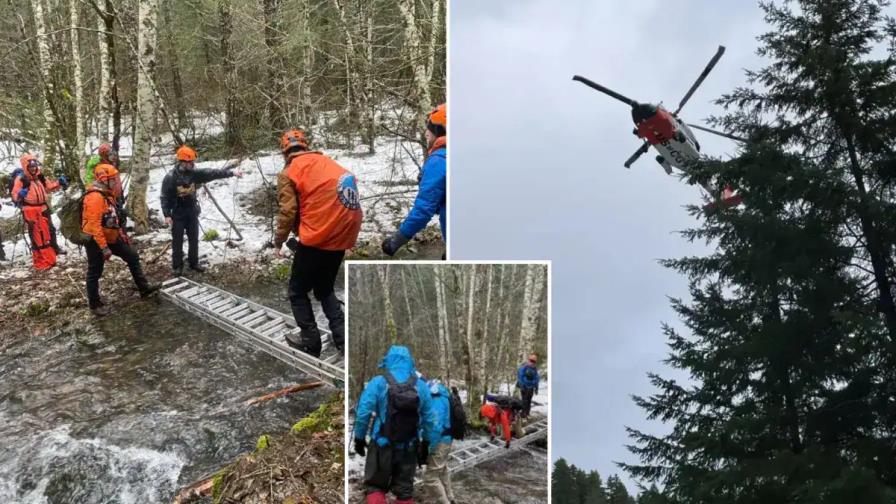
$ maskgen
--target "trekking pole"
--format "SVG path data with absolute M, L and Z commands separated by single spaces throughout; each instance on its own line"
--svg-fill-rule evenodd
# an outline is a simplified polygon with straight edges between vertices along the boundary
M 212 202 L 221 215 L 223 216 L 237 235 L 240 241 L 244 239 L 242 235 L 231 218 L 226 214 L 212 194 L 203 183 L 203 190 L 205 194 Z

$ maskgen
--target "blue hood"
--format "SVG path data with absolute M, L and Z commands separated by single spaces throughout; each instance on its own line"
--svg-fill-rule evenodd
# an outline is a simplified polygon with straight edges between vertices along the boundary
M 377 367 L 388 370 L 394 376 L 397 381 L 402 382 L 406 381 L 414 372 L 414 361 L 407 347 L 398 345 L 392 345 L 384 357 Z

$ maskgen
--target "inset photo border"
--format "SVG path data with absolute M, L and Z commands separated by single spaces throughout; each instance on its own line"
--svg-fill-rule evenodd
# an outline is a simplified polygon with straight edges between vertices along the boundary
M 551 265 L 549 261 L 347 261 L 346 266 L 347 379 L 346 388 L 346 503 L 385 503 L 391 497 L 397 502 L 485 502 L 499 496 L 502 502 L 547 502 L 549 498 L 551 337 Z

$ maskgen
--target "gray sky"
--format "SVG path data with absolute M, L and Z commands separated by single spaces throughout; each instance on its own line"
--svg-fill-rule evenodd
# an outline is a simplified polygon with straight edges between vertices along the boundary
M 664 426 L 647 422 L 629 395 L 653 393 L 645 374 L 652 369 L 667 377 L 673 374 L 662 362 L 667 350 L 660 326 L 663 321 L 679 326 L 666 297 L 686 295 L 686 283 L 683 277 L 660 267 L 655 260 L 701 252 L 703 245 L 690 245 L 674 232 L 695 224 L 682 206 L 699 200 L 699 190 L 664 174 L 650 150 L 628 171 L 621 164 L 638 146 L 627 106 L 571 80 L 578 73 L 640 101 L 661 101 L 673 109 L 721 43 L 728 51 L 681 114 L 692 123 L 722 111 L 709 102 L 745 82 L 743 68 L 758 69 L 762 63 L 755 54 L 756 36 L 766 28 L 756 3 L 741 0 L 690 2 L 631 1 L 488 1 L 453 0 L 450 5 L 449 101 L 451 124 L 450 246 L 453 259 L 548 259 L 553 260 L 552 457 L 563 457 L 582 468 L 599 470 L 603 477 L 618 472 L 612 461 L 636 461 L 625 448 L 625 425 L 660 433 Z M 704 152 L 719 156 L 734 153 L 735 143 L 697 132 Z

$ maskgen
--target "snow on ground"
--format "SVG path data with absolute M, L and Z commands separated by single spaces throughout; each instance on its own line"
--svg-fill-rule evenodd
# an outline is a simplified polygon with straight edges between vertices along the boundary
M 210 264 L 218 264 L 243 257 L 271 252 L 263 247 L 271 240 L 271 222 L 265 218 L 247 212 L 248 197 L 266 184 L 276 187 L 276 176 L 283 166 L 283 157 L 279 152 L 273 151 L 243 160 L 198 161 L 196 165 L 197 169 L 220 168 L 236 163 L 245 176 L 214 181 L 205 185 L 226 214 L 234 221 L 245 239 L 232 242 L 236 247 L 231 248 L 223 242 L 227 239 L 236 239 L 236 235 L 208 197 L 200 189 L 198 198 L 202 207 L 199 252 L 202 260 Z M 376 154 L 368 155 L 363 145 L 356 150 L 325 150 L 324 152 L 356 175 L 363 208 L 365 214 L 359 242 L 374 241 L 382 235 L 393 232 L 412 205 L 416 192 L 417 167 L 405 149 L 415 155 L 419 155 L 419 146 L 396 138 L 381 137 L 376 143 Z M 162 179 L 174 165 L 173 148 L 171 155 L 153 156 L 147 200 L 152 215 L 161 221 L 160 192 Z M 14 268 L 0 269 L 0 278 L 18 277 L 29 272 L 18 266 L 30 266 L 30 257 L 23 238 L 20 233 L 17 237 L 4 236 L 2 245 L 8 258 L 14 257 Z M 136 242 L 164 243 L 170 240 L 170 229 L 161 228 L 136 238 Z M 9 198 L 0 198 L 0 218 L 16 217 L 19 212 L 12 206 Z M 217 231 L 220 238 L 214 241 L 202 241 L 203 232 L 213 229 Z M 60 243 L 70 251 L 78 249 L 59 235 Z M 62 200 L 56 192 L 54 207 L 59 209 Z M 68 196 L 77 197 L 77 191 L 71 188 Z M 72 254 L 59 258 L 60 262 L 68 261 Z M 130 146 L 129 139 L 122 139 L 122 146 Z M 125 175 L 123 182 L 127 188 L 129 184 Z M 59 225 L 58 216 L 54 214 L 54 222 Z M 438 226 L 436 218 L 429 225 Z M 3 168 L 11 172 L 13 167 Z

